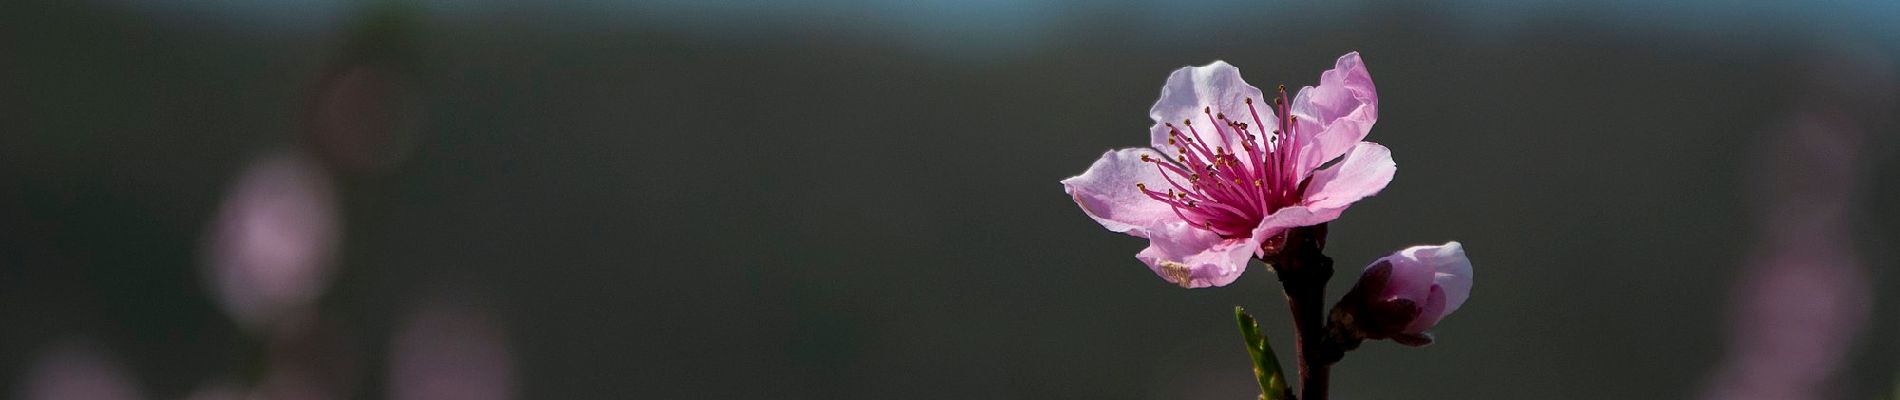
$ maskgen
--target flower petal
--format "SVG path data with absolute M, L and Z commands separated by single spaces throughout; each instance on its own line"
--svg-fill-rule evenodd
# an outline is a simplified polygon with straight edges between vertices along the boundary
M 1430 286 L 1444 290 L 1445 303 L 1441 314 L 1448 314 L 1458 309 L 1468 298 L 1472 283 L 1473 272 L 1471 264 L 1459 242 L 1454 241 L 1436 246 L 1415 246 L 1400 251 L 1381 260 L 1392 262 L 1394 266 L 1393 279 L 1398 280 L 1401 273 L 1420 274 L 1429 273 L 1429 277 L 1408 275 L 1411 280 L 1429 279 Z M 1414 268 L 1415 270 L 1401 272 L 1405 268 Z
M 1107 152 L 1082 174 L 1061 181 L 1066 191 L 1089 216 L 1111 231 L 1128 233 L 1140 237 L 1147 237 L 1146 230 L 1165 221 L 1180 219 L 1169 205 L 1149 197 L 1138 190 L 1135 184 L 1142 183 L 1158 188 L 1166 188 L 1167 182 L 1155 165 L 1140 160 L 1142 155 L 1166 157 L 1149 148 L 1132 148 Z
M 1314 174 L 1306 190 L 1304 205 L 1314 210 L 1316 214 L 1329 216 L 1327 220 L 1334 219 L 1354 202 L 1378 193 L 1393 179 L 1397 168 L 1388 149 L 1379 144 L 1368 142 L 1359 142 L 1333 165 Z
M 1454 241 L 1438 246 L 1419 246 L 1408 250 L 1413 251 L 1415 257 L 1435 268 L 1434 284 L 1445 289 L 1447 303 L 1444 310 L 1446 314 L 1456 310 L 1468 299 L 1473 280 L 1473 272 L 1472 265 L 1459 242 Z
M 1253 230 L 1250 237 L 1257 238 L 1257 242 L 1272 237 L 1292 228 L 1316 225 L 1328 222 L 1336 218 L 1338 214 L 1326 215 L 1316 214 L 1311 208 L 1300 206 L 1288 206 L 1275 211 L 1262 220 L 1260 224 Z M 1255 256 L 1263 255 L 1264 251 L 1256 246 Z
M 1301 144 L 1300 165 L 1306 169 L 1316 167 L 1340 156 L 1368 135 L 1377 118 L 1377 93 L 1372 81 L 1357 51 L 1340 56 L 1334 68 L 1321 74 L 1319 85 L 1302 88 L 1293 100 L 1291 113 L 1299 120 L 1296 133 Z
M 1428 298 L 1434 286 L 1434 266 L 1413 257 L 1410 252 L 1428 246 L 1419 246 L 1406 249 L 1376 261 L 1371 265 L 1376 266 L 1382 263 L 1390 264 L 1391 270 L 1380 297 L 1391 299 L 1395 298 L 1409 301 L 1423 308 L 1429 307 Z
M 1151 144 L 1158 149 L 1172 148 L 1168 142 L 1170 130 L 1166 124 L 1176 124 L 1185 134 L 1188 127 L 1180 125 L 1185 121 L 1192 121 L 1205 140 L 1216 142 L 1231 149 L 1238 140 L 1231 129 L 1219 129 L 1219 133 L 1209 130 L 1214 127 L 1204 111 L 1211 107 L 1213 112 L 1223 114 L 1237 121 L 1255 125 L 1246 100 L 1251 97 L 1257 101 L 1266 101 L 1261 90 L 1246 83 L 1235 66 L 1217 60 L 1205 66 L 1180 68 L 1171 73 L 1158 100 L 1151 108 L 1150 115 L 1155 123 L 1151 128 Z M 1272 124 L 1275 119 L 1271 107 L 1260 105 L 1253 108 L 1262 122 Z
M 1210 232 L 1189 226 L 1184 220 L 1159 225 L 1151 234 L 1149 247 L 1137 254 L 1137 258 L 1141 260 L 1163 279 L 1186 288 L 1200 288 L 1212 286 L 1224 286 L 1231 283 L 1243 273 L 1249 258 L 1259 246 L 1259 241 L 1251 238 L 1224 239 Z
M 1446 315 L 1450 312 L 1447 302 L 1447 292 L 1442 287 L 1432 286 L 1426 299 L 1420 306 L 1419 312 L 1415 318 L 1403 331 L 1413 333 L 1422 333 L 1432 328 Z

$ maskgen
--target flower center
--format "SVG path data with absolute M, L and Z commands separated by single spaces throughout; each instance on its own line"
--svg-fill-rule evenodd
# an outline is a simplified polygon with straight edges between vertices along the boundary
M 1142 160 L 1156 165 L 1171 186 L 1162 191 L 1154 190 L 1139 182 L 1137 188 L 1153 199 L 1169 204 L 1178 216 L 1197 228 L 1215 233 L 1225 238 L 1249 237 L 1263 219 L 1279 209 L 1299 202 L 1305 188 L 1300 181 L 1303 171 L 1296 170 L 1298 142 L 1296 117 L 1292 117 L 1284 86 L 1280 86 L 1274 102 L 1276 127 L 1264 140 L 1249 129 L 1265 126 L 1251 96 L 1244 100 L 1253 123 L 1231 120 L 1224 114 L 1211 112 L 1211 107 L 1202 108 L 1212 135 L 1219 143 L 1206 141 L 1192 119 L 1182 121 L 1185 132 L 1171 122 L 1168 143 L 1176 150 L 1174 159 L 1155 158 L 1143 154 Z

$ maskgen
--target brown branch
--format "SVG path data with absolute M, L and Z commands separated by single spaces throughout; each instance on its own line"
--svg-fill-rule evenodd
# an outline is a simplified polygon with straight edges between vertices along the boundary
M 1328 395 L 1328 382 L 1331 366 L 1343 356 L 1343 350 L 1333 340 L 1329 340 L 1323 308 L 1325 286 L 1333 273 L 1332 260 L 1322 253 L 1327 227 L 1322 225 L 1292 229 L 1276 240 L 1269 240 L 1263 260 L 1274 267 L 1281 282 L 1295 325 L 1296 357 L 1301 383 L 1301 400 L 1325 400 Z

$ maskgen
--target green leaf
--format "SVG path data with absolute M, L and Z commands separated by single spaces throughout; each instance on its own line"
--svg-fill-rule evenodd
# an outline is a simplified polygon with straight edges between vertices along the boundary
M 1262 390 L 1261 400 L 1293 400 L 1294 397 L 1280 368 L 1279 363 L 1265 336 L 1261 334 L 1256 320 L 1237 305 L 1235 309 L 1235 316 L 1250 356 L 1253 362 L 1255 375 Z

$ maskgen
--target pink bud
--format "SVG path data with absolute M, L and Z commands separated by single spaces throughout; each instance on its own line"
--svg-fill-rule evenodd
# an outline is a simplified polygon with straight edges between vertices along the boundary
M 1417 246 L 1405 249 L 1378 260 L 1368 266 L 1355 286 L 1334 310 L 1334 322 L 1351 330 L 1356 336 L 1371 339 L 1392 339 L 1403 344 L 1418 346 L 1431 343 L 1432 338 L 1427 332 L 1445 316 L 1459 308 L 1468 297 L 1472 283 L 1472 267 L 1460 243 L 1454 241 L 1438 246 Z
M 1403 250 L 1380 261 L 1390 263 L 1393 269 L 1392 278 L 1388 280 L 1382 297 L 1389 299 L 1405 299 L 1421 306 L 1420 313 L 1404 331 L 1408 333 L 1421 333 L 1431 328 L 1442 318 L 1459 307 L 1468 298 L 1472 280 L 1472 267 L 1460 243 L 1454 241 L 1441 246 L 1417 246 Z

